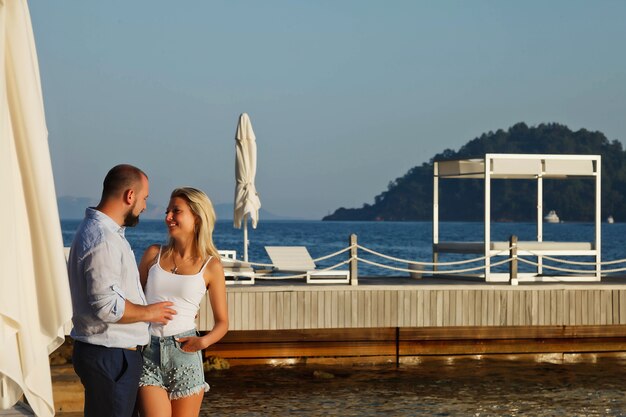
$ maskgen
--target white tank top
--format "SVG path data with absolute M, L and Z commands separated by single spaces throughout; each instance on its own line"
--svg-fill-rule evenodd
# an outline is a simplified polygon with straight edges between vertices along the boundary
M 145 293 L 148 304 L 165 301 L 170 301 L 174 303 L 173 308 L 177 313 L 166 325 L 151 323 L 150 328 L 151 335 L 162 337 L 172 336 L 182 332 L 195 329 L 195 319 L 202 299 L 206 293 L 206 287 L 203 275 L 205 269 L 212 257 L 209 258 L 198 273 L 193 275 L 182 275 L 165 271 L 160 265 L 161 248 L 157 261 L 149 270 Z

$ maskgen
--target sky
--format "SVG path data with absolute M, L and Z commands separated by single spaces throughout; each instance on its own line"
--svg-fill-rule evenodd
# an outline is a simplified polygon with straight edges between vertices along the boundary
M 626 141 L 626 53 L 626 1 L 442 1 L 396 0 L 188 1 L 136 0 L 130 1 L 30 0 L 29 4 L 37 48 L 57 196 L 98 198 L 105 173 L 119 162 L 140 166 L 150 177 L 150 203 L 165 207 L 172 188 L 188 185 L 203 189 L 216 204 L 232 202 L 234 195 L 235 148 L 234 137 L 239 114 L 248 112 L 257 138 L 258 164 L 256 182 L 263 208 L 278 215 L 316 220 L 340 207 L 361 207 L 387 188 L 388 183 L 447 148 L 455 150 L 480 134 L 506 128 L 523 121 L 529 125 L 553 122 L 604 133 L 609 140 Z

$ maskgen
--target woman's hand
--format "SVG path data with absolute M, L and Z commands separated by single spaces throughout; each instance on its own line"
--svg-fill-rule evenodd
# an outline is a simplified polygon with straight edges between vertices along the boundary
M 191 336 L 189 337 L 182 337 L 174 339 L 181 344 L 180 348 L 185 352 L 192 353 L 199 351 L 208 347 L 209 345 L 204 337 Z

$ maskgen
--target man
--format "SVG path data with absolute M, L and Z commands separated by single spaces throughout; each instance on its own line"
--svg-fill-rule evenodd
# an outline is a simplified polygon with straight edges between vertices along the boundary
M 148 322 L 166 324 L 175 314 L 170 301 L 147 305 L 139 280 L 139 275 L 133 252 L 124 235 L 125 227 L 134 226 L 138 223 L 141 212 L 145 209 L 149 191 L 148 177 L 139 169 L 130 165 L 118 165 L 111 169 L 104 180 L 101 200 L 97 207 L 86 209 L 85 218 L 79 227 L 71 247 L 68 263 L 73 310 L 73 329 L 70 335 L 74 340 L 73 365 L 85 389 L 85 402 L 84 413 L 85 417 L 130 417 L 133 412 L 142 364 L 141 347 L 149 342 Z

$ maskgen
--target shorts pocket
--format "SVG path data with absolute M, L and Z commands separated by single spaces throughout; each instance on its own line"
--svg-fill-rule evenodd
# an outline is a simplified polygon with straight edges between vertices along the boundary
M 183 350 L 182 347 L 182 343 L 179 343 L 181 342 L 175 340 L 175 348 L 180 352 L 187 355 L 194 355 L 198 353 L 199 352 L 188 352 Z

